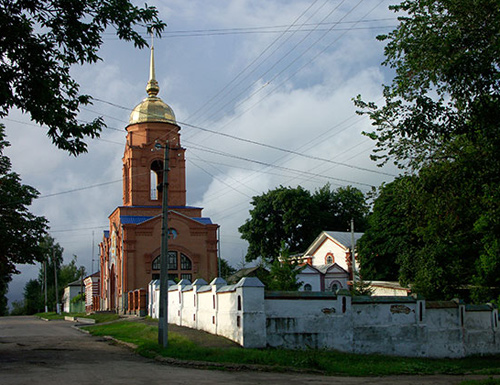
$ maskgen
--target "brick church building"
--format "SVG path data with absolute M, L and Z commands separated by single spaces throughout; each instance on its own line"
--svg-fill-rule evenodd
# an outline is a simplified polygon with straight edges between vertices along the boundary
M 217 233 L 218 225 L 212 223 L 210 219 L 202 216 L 202 208 L 186 206 L 185 150 L 180 143 L 180 127 L 171 108 L 158 97 L 159 87 L 155 78 L 154 57 L 154 49 L 151 48 L 150 78 L 146 88 L 148 96 L 132 110 L 126 130 L 127 135 L 123 161 L 123 205 L 116 208 L 109 217 L 109 230 L 105 231 L 100 247 L 100 309 L 123 312 L 127 309 L 127 292 L 146 287 L 151 280 L 160 278 L 160 253 L 162 218 L 162 191 L 156 187 L 163 183 L 163 159 L 164 151 L 155 151 L 155 144 L 169 145 L 168 204 L 169 254 L 168 252 L 169 279 L 187 279 L 191 281 L 197 278 L 203 278 L 208 281 L 217 276 Z

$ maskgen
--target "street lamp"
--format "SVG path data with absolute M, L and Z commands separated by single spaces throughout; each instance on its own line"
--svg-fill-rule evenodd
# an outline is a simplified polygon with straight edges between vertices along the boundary
M 167 140 L 164 147 L 158 142 L 155 143 L 154 150 L 159 150 L 164 149 L 163 175 L 162 190 L 162 222 L 161 243 L 160 266 L 160 290 L 159 313 L 158 338 L 158 343 L 164 347 L 168 347 L 168 178 L 169 150 L 170 150 L 168 141 Z

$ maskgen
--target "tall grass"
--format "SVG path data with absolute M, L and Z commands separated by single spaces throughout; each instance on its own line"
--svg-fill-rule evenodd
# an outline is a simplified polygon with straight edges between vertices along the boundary
M 85 327 L 91 334 L 100 336 L 108 335 L 123 341 L 133 343 L 138 346 L 137 352 L 148 357 L 161 356 L 184 360 L 201 361 L 226 364 L 263 365 L 269 370 L 286 371 L 290 369 L 318 372 L 329 375 L 368 376 L 374 376 L 412 374 L 500 374 L 500 356 L 478 357 L 472 357 L 461 359 L 434 359 L 391 357 L 379 355 L 361 355 L 322 350 L 249 349 L 244 349 L 235 347 L 217 348 L 201 346 L 182 335 L 169 331 L 169 345 L 166 349 L 158 345 L 158 329 L 156 325 L 139 322 L 124 321 L 106 325 Z

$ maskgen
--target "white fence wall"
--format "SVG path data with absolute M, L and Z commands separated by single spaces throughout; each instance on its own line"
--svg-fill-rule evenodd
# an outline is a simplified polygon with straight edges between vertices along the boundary
M 224 280 L 217 278 L 209 284 L 202 280 L 197 280 L 193 283 L 184 280 L 169 287 L 169 298 L 168 319 L 170 323 L 206 331 L 232 340 L 244 347 L 253 348 L 271 347 L 292 349 L 315 348 L 333 349 L 346 352 L 369 353 L 422 357 L 462 357 L 474 354 L 489 354 L 500 353 L 500 332 L 497 308 L 489 305 L 466 305 L 457 301 L 427 302 L 423 299 L 410 297 L 351 297 L 347 290 L 341 290 L 336 293 L 314 292 L 264 292 L 264 285 L 256 278 L 246 277 L 234 285 L 226 285 Z M 154 318 L 158 311 L 159 286 L 151 282 L 149 312 Z

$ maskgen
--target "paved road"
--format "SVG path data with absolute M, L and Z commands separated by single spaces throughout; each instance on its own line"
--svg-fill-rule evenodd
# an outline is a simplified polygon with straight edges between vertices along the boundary
M 102 339 L 85 334 L 73 328 L 71 322 L 61 321 L 46 322 L 33 317 L 0 317 L 0 385 L 23 384 L 90 384 L 95 385 L 160 384 L 164 385 L 187 384 L 264 384 L 269 385 L 324 384 L 458 384 L 463 378 L 459 376 L 398 376 L 378 378 L 328 377 L 309 375 L 285 374 L 241 371 L 237 372 L 227 372 L 211 370 L 203 370 L 166 365 L 138 356 L 125 347 L 113 345 Z

